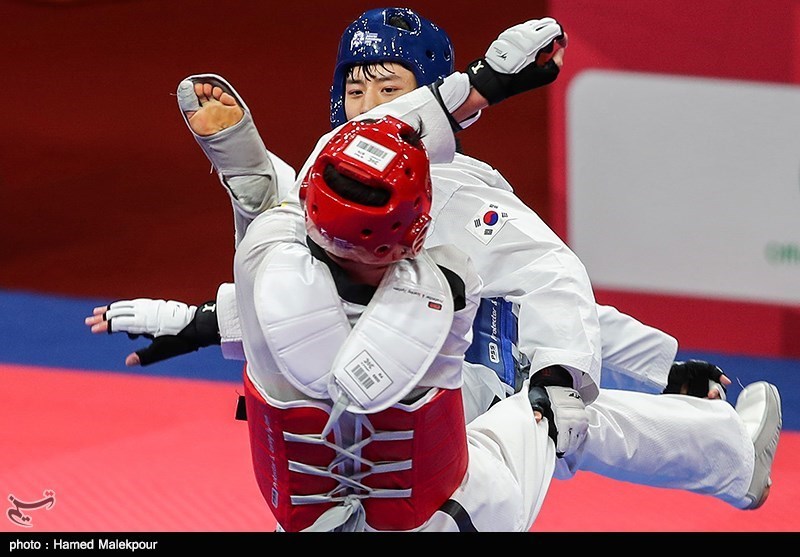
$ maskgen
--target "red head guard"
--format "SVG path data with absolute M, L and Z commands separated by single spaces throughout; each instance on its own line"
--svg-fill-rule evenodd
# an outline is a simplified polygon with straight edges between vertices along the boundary
M 422 247 L 430 220 L 432 189 L 428 156 L 416 129 L 398 119 L 388 116 L 375 120 L 349 121 L 341 127 L 321 151 L 302 184 L 300 195 L 305 200 L 306 226 L 310 238 L 328 252 L 339 257 L 370 264 L 382 264 L 414 257 Z M 342 176 L 360 183 L 355 186 L 378 189 L 383 199 L 371 202 L 354 200 L 354 196 L 325 180 L 324 173 L 329 165 Z

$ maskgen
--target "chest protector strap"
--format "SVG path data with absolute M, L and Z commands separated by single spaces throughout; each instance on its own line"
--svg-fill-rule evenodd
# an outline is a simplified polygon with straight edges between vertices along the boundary
M 329 402 L 315 401 L 280 402 L 259 391 L 245 374 L 245 395 L 254 471 L 259 488 L 280 526 L 286 531 L 346 529 L 356 529 L 364 522 L 372 528 L 380 530 L 409 530 L 421 526 L 449 497 L 460 484 L 466 472 L 468 457 L 461 390 L 431 390 L 411 405 L 398 404 L 372 415 L 348 414 L 337 421 L 326 437 L 320 434 L 329 419 L 331 408 Z

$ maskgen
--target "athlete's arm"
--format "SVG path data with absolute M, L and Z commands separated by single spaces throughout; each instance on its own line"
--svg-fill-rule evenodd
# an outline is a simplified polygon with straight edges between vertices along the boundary
M 114 302 L 108 305 L 94 308 L 93 314 L 85 319 L 85 323 L 94 334 L 124 332 L 132 339 L 143 336 L 152 340 L 151 344 L 128 355 L 124 363 L 129 366 L 147 365 L 179 355 L 186 354 L 207 346 L 220 344 L 220 337 L 216 314 L 216 304 L 213 300 L 196 307 L 177 301 L 141 298 Z

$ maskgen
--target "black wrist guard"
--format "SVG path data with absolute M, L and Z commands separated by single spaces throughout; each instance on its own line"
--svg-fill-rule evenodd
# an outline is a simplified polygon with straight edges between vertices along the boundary
M 176 335 L 167 335 L 153 338 L 152 343 L 147 347 L 137 351 L 141 365 L 144 366 L 177 356 L 198 350 L 199 348 L 221 343 L 221 339 L 216 314 L 216 303 L 212 300 L 199 306 L 192 321 Z
M 213 300 L 205 303 L 198 307 L 194 319 L 178 335 L 197 343 L 198 347 L 206 347 L 213 344 L 219 345 L 221 340 L 216 311 L 216 302 Z
M 662 394 L 685 394 L 701 398 L 707 398 L 710 389 L 709 381 L 713 381 L 719 384 L 726 393 L 726 388 L 720 381 L 723 372 L 718 366 L 699 360 L 689 360 L 684 362 L 680 361 L 672 364 L 668 377 L 668 383 Z
M 557 435 L 558 435 L 553 412 L 551 402 L 546 390 L 543 386 L 530 386 L 528 395 L 531 406 L 534 411 L 539 411 L 548 421 L 548 435 L 557 446 Z
M 498 72 L 491 68 L 484 58 L 480 58 L 469 64 L 466 72 L 472 85 L 491 105 L 496 104 L 509 97 L 527 91 L 550 84 L 557 78 L 560 71 L 559 67 L 552 59 L 542 66 L 538 66 L 533 63 L 524 68 L 520 72 L 513 74 L 506 74 Z
M 534 373 L 530 381 L 530 387 L 536 387 L 557 386 L 570 388 L 574 388 L 572 375 L 567 370 L 560 366 L 555 365 L 544 368 Z

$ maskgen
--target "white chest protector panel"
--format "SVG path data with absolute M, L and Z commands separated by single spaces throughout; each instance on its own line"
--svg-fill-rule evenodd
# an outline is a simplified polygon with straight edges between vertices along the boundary
M 284 243 L 273 250 L 264 261 L 255 282 L 254 295 L 258 319 L 267 344 L 280 371 L 293 386 L 311 398 L 328 398 L 328 375 L 338 350 L 347 339 L 351 329 L 340 303 L 332 277 L 325 264 L 313 258 L 306 247 L 300 244 Z
M 309 397 L 339 401 L 346 397 L 346 410 L 355 413 L 371 413 L 383 410 L 402 400 L 417 384 L 439 352 L 450 330 L 454 311 L 451 291 L 444 275 L 427 253 L 421 252 L 415 260 L 397 262 L 389 268 L 367 308 L 351 330 L 331 275 L 326 265 L 313 257 L 304 245 L 283 243 L 266 258 L 257 278 L 255 288 L 258 319 L 268 346 L 280 371 L 293 386 Z

